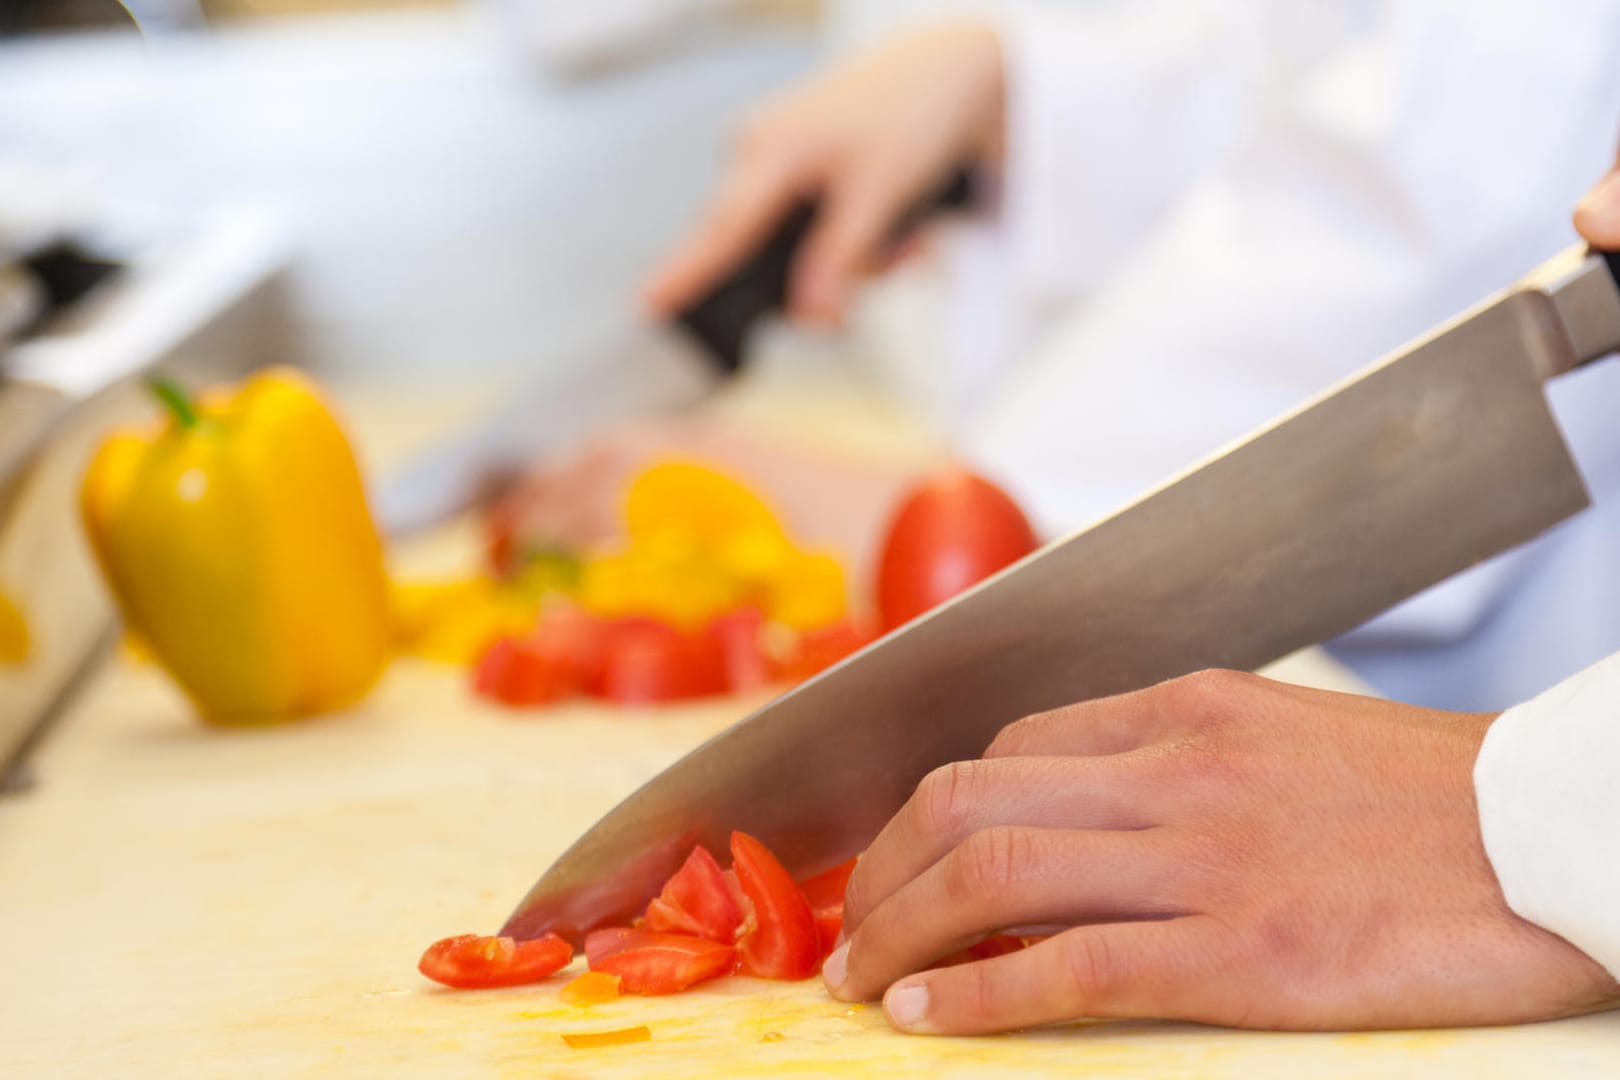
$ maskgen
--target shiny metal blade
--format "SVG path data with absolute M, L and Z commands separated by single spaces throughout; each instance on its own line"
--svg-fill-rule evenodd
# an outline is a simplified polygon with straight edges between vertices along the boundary
M 1211 667 L 1251 669 L 1341 633 L 1447 576 L 1528 539 L 1588 505 L 1586 491 L 1546 403 L 1541 382 L 1620 342 L 1620 295 L 1600 261 L 1586 260 L 1575 276 L 1510 291 L 1082 532 L 1049 546 L 715 736 L 610 812 L 550 868 L 509 919 L 504 932 L 526 938 L 552 928 L 569 936 L 638 911 L 695 840 L 723 852 L 733 828 L 757 834 L 798 874 L 815 872 L 862 850 L 932 767 L 978 755 L 1001 727 L 1021 716 Z
M 698 403 L 721 381 L 722 371 L 679 328 L 651 325 L 636 328 L 601 352 L 566 371 L 515 390 L 498 409 L 387 475 L 372 500 L 380 525 L 390 535 L 404 535 L 430 526 L 470 507 L 488 494 L 492 484 L 549 453 L 566 451 L 597 431 L 638 417 L 670 412 Z

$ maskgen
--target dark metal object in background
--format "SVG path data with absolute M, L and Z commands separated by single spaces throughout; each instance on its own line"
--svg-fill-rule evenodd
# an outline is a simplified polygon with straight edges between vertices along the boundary
M 819 871 L 861 851 L 932 767 L 979 755 L 1000 727 L 1022 716 L 1212 667 L 1252 669 L 1339 634 L 1463 569 L 1529 539 L 1589 505 L 1588 494 L 1546 402 L 1544 381 L 1620 348 L 1620 289 L 1602 257 L 1572 248 L 1520 283 L 1089 529 L 1056 542 L 724 731 L 641 788 L 591 829 L 544 874 L 502 930 L 525 939 L 552 928 L 570 936 L 639 912 L 695 841 L 723 851 L 732 828 L 759 835 L 797 876 Z

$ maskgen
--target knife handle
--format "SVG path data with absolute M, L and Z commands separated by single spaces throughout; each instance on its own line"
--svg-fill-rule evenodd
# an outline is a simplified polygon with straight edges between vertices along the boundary
M 692 335 L 725 374 L 735 373 L 743 365 L 745 340 L 752 329 L 765 316 L 784 307 L 790 267 L 817 214 L 817 203 L 808 200 L 791 210 L 760 249 L 707 294 L 675 317 L 676 324 Z M 892 234 L 897 241 L 938 211 L 970 207 L 974 201 L 975 184 L 971 173 L 958 169 L 938 191 L 914 204 L 898 221 Z

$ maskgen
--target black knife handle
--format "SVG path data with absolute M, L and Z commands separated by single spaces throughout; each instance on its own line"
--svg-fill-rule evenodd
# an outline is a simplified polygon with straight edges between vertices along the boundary
M 724 373 L 735 373 L 742 365 L 747 335 L 763 317 L 782 308 L 786 302 L 789 271 L 796 254 L 812 224 L 818 208 L 812 200 L 799 205 L 785 216 L 773 235 L 753 255 L 701 299 L 677 315 L 674 322 L 693 336 Z M 897 223 L 893 233 L 898 240 L 931 215 L 943 210 L 969 207 L 974 202 L 974 183 L 971 173 L 959 169 L 937 192 L 913 205 Z

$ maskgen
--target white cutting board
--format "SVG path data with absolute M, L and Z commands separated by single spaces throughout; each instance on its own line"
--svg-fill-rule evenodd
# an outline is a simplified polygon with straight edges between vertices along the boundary
M 154 672 L 119 664 L 75 710 L 39 759 L 40 786 L 0 805 L 0 1077 L 497 1077 L 1016 1076 L 1089 1077 L 1620 1077 L 1620 1014 L 1500 1030 L 1370 1034 L 1274 1035 L 1144 1023 L 1091 1025 L 981 1039 L 908 1038 L 888 1031 L 877 1007 L 854 1009 L 826 998 L 817 980 L 788 986 L 735 978 L 667 1000 L 627 999 L 586 1010 L 560 1005 L 553 984 L 476 994 L 438 991 L 413 971 L 420 949 L 443 934 L 495 928 L 540 870 L 601 813 L 657 769 L 747 709 L 744 701 L 623 714 L 586 707 L 516 715 L 480 705 L 445 669 L 401 663 L 364 708 L 349 716 L 260 731 L 216 732 L 199 728 Z M 591 1051 L 566 1048 L 561 1032 L 649 1025 L 651 1042 Z M 1305 665 L 1304 678 L 1318 681 L 1328 669 Z

